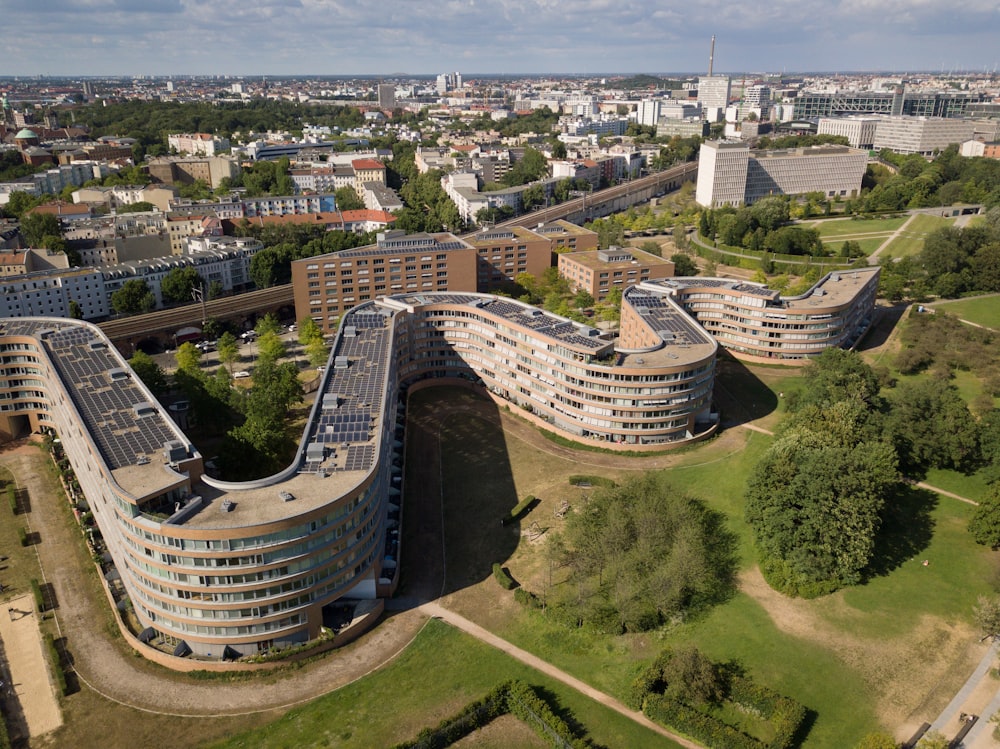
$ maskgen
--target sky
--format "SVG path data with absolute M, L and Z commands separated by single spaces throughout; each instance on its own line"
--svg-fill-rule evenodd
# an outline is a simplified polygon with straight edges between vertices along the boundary
M 716 35 L 715 72 L 996 70 L 1000 61 L 1000 3 L 995 0 L 772 0 L 760 3 L 730 0 L 319 0 L 0 0 L 0 75 L 156 75 L 181 74 L 278 75 L 419 75 L 455 71 L 472 74 L 560 73 L 564 74 L 701 72 L 707 70 L 711 35 Z

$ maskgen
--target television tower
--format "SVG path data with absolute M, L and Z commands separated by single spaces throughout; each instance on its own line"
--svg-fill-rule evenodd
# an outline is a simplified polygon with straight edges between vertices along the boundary
M 712 35 L 711 40 L 710 53 L 708 71 L 708 77 L 712 77 L 713 73 L 714 54 L 715 40 L 716 39 L 715 35 Z

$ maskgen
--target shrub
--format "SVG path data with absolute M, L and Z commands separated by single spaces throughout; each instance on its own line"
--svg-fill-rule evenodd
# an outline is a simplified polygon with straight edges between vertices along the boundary
M 53 637 L 51 633 L 44 633 L 45 644 L 57 683 L 61 695 L 66 696 L 68 689 L 66 677 L 61 661 L 61 658 Z
M 514 600 L 527 608 L 538 609 L 542 608 L 542 602 L 537 595 L 521 587 L 519 587 L 514 590 Z
M 29 539 L 27 531 L 23 526 L 18 529 L 19 542 L 22 547 L 27 547 L 29 544 Z
M 590 746 L 590 742 L 575 737 L 566 722 L 554 713 L 548 703 L 537 695 L 532 687 L 520 681 L 513 681 L 508 684 L 507 693 L 507 705 L 508 711 L 533 728 L 537 734 L 549 743 L 556 746 L 571 747 L 575 749 L 585 749 Z
M 511 590 L 518 586 L 517 585 L 516 581 L 512 578 L 507 570 L 498 563 L 494 563 L 493 568 L 493 574 L 498 583 L 506 590 Z
M 766 745 L 709 715 L 693 708 L 660 695 L 649 695 L 646 700 L 644 713 L 652 720 L 675 729 L 714 749 L 765 749 Z
M 510 520 L 518 520 L 532 509 L 538 501 L 535 496 L 529 494 L 517 505 L 510 511 L 509 516 Z
M 45 600 L 40 586 L 38 580 L 33 578 L 30 583 L 37 609 L 40 613 L 45 611 Z

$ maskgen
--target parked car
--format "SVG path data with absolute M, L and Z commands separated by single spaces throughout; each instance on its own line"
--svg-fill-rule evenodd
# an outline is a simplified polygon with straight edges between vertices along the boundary
M 236 379 L 248 378 L 252 376 L 249 371 L 238 371 L 234 373 L 233 377 Z
M 185 400 L 181 400 L 169 405 L 168 408 L 169 411 L 177 413 L 181 413 L 185 412 L 189 410 L 190 405 L 189 401 Z

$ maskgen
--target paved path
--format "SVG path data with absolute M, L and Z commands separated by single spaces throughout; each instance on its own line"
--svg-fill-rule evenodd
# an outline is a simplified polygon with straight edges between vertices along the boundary
M 879 245 L 879 247 L 869 256 L 868 261 L 870 265 L 878 265 L 878 256 L 904 231 L 914 219 L 916 215 L 911 213 L 905 222 Z
M 23 595 L 5 602 L 7 611 L 0 613 L 0 637 L 7 662 L 11 683 L 0 686 L 0 691 L 10 690 L 17 699 L 30 736 L 35 737 L 50 732 L 62 725 L 62 717 L 47 665 L 48 658 L 43 646 L 39 622 L 32 595 Z
M 938 717 L 931 725 L 931 731 L 937 731 L 950 738 L 956 735 L 962 727 L 961 714 L 979 715 L 980 719 L 965 738 L 961 745 L 967 749 L 984 749 L 998 746 L 991 736 L 993 725 L 988 720 L 1000 705 L 1000 692 L 997 692 L 990 672 L 996 661 L 998 654 L 998 643 L 994 642 L 984 655 L 974 672 Z M 995 695 L 983 710 L 983 692 Z

